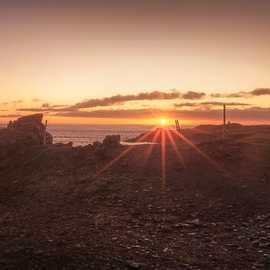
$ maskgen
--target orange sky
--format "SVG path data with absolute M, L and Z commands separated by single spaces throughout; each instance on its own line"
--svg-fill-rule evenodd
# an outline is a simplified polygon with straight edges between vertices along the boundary
M 100 99 L 117 95 L 134 95 L 144 92 L 156 91 L 169 92 L 172 88 L 184 94 L 189 91 L 202 92 L 206 94 L 202 101 L 218 101 L 211 97 L 212 93 L 228 94 L 242 91 L 249 92 L 257 88 L 270 88 L 270 56 L 269 52 L 270 36 L 270 1 L 246 1 L 242 0 L 228 1 L 193 0 L 187 1 L 161 0 L 129 1 L 114 0 L 108 1 L 29 1 L 15 1 L 0 2 L 0 122 L 5 122 L 10 119 L 9 115 L 20 115 L 30 113 L 20 108 L 39 108 L 44 104 L 70 106 L 88 99 Z M 122 110 L 146 108 L 168 110 L 175 109 L 174 104 L 186 101 L 180 98 L 173 100 L 141 100 L 114 104 L 111 106 L 86 108 L 82 110 Z M 123 123 L 150 122 L 142 118 L 125 117 L 113 120 L 107 117 L 94 117 L 89 115 L 82 117 L 55 116 L 51 111 L 49 118 L 51 122 L 80 123 L 103 123 L 108 122 Z M 270 108 L 270 94 L 237 98 L 237 102 L 250 103 L 250 107 Z M 218 98 L 219 101 L 232 102 L 231 98 Z M 203 118 L 198 117 L 194 120 L 200 122 Z M 182 119 L 182 121 L 192 121 L 192 119 Z M 264 118 L 260 122 L 269 121 Z M 258 121 L 261 119 L 258 113 Z

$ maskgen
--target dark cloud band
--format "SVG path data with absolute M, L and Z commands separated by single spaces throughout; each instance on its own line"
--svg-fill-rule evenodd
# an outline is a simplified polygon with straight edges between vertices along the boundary
M 226 94 L 215 93 L 211 94 L 211 97 L 218 98 L 243 98 L 254 97 L 261 96 L 270 95 L 270 88 L 257 88 L 251 91 L 242 91 Z
M 211 110 L 200 109 L 188 110 L 171 110 L 149 109 L 142 109 L 138 110 L 97 110 L 89 112 L 84 111 L 64 112 L 58 113 L 54 116 L 69 117 L 94 118 L 115 118 L 122 119 L 131 118 L 135 119 L 150 118 L 156 118 L 161 116 L 165 117 L 182 119 L 187 120 L 218 120 L 222 115 L 222 110 L 215 109 Z M 262 121 L 270 120 L 270 108 L 251 107 L 251 108 L 242 109 L 234 108 L 228 110 L 228 115 L 231 119 L 240 120 L 264 120 Z

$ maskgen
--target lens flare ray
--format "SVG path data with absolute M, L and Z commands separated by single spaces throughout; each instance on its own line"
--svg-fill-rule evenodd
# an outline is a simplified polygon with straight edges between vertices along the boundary
M 145 152 L 144 161 L 144 166 L 147 163 L 151 155 L 156 142 L 157 142 L 161 132 L 160 128 L 159 130 L 158 128 L 155 132 L 155 134 L 152 141 L 152 144 L 148 146 L 148 147 Z
M 162 185 L 162 189 L 165 189 L 166 185 L 166 134 L 164 129 L 162 129 L 161 132 L 161 147 L 160 145 L 161 151 L 161 175 Z
M 196 152 L 204 158 L 212 165 L 217 169 L 220 171 L 224 172 L 224 171 L 217 162 L 216 162 L 212 159 L 200 149 L 191 141 L 181 133 L 177 132 L 178 131 L 173 130 L 174 134 L 177 136 L 187 144 L 193 148 Z
M 174 151 L 178 159 L 178 160 L 185 169 L 185 164 L 184 159 L 177 146 L 172 135 L 171 136 L 171 132 L 170 130 L 166 130 L 166 134 L 168 137 L 170 141 L 170 145 L 171 144 Z
M 95 178 L 99 176 L 111 167 L 121 159 L 134 149 L 135 145 L 132 145 L 130 146 L 122 152 L 116 157 L 113 159 L 101 169 L 96 173 Z M 155 128 L 152 129 L 144 134 L 144 135 L 138 138 L 135 142 L 136 143 L 141 142 L 147 138 L 152 132 Z
M 167 166 L 167 137 L 170 144 L 178 160 L 185 169 L 186 165 L 183 156 L 180 151 L 176 143 L 175 138 L 178 138 L 188 145 L 193 149 L 201 156 L 205 159 L 213 166 L 218 170 L 222 172 L 228 174 L 224 170 L 219 164 L 212 159 L 190 140 L 181 133 L 174 130 L 169 130 L 166 128 L 159 128 L 155 127 L 136 139 L 135 143 L 143 142 L 150 134 L 152 136 L 151 140 L 151 144 L 145 151 L 143 159 L 143 166 L 145 166 L 149 159 L 152 154 L 155 143 L 160 139 L 160 169 L 162 190 L 166 188 Z M 131 145 L 109 162 L 95 174 L 95 178 L 99 176 L 110 168 L 116 163 L 133 150 L 136 145 Z

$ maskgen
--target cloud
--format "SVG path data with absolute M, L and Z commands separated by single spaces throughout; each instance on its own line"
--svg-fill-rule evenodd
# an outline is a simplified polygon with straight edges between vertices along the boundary
M 42 100 L 37 98 L 33 98 L 32 101 L 33 102 L 38 102 L 36 103 L 41 102 L 42 102 Z
M 19 108 L 15 111 L 28 112 L 52 112 L 63 111 L 67 111 L 66 108 L 67 105 L 51 105 L 48 103 L 43 103 L 41 106 L 41 107 L 34 108 L 28 107 L 23 108 Z
M 230 106 L 248 106 L 252 105 L 248 103 L 236 102 L 221 102 L 211 101 L 209 102 L 203 102 L 199 104 L 204 105 L 206 105 L 219 106 L 224 104 Z
M 0 115 L 0 118 L 17 118 L 22 116 L 19 114 L 8 114 L 6 115 Z
M 222 102 L 212 101 L 208 101 L 206 102 L 193 102 L 189 103 L 189 102 L 178 103 L 174 104 L 175 109 L 176 108 L 191 107 L 200 107 L 211 106 L 209 107 L 216 106 L 222 106 L 224 104 L 230 106 L 250 106 L 251 104 L 239 102 Z
M 254 90 L 249 93 L 252 94 L 254 96 L 269 95 L 270 95 L 270 88 L 258 88 Z
M 10 102 L 10 103 L 14 104 L 18 104 L 23 103 L 23 100 L 15 100 Z
M 239 92 L 231 93 L 227 94 L 215 93 L 211 94 L 210 96 L 214 98 L 240 98 L 249 97 L 250 95 L 249 96 L 248 92 L 241 91 Z
M 49 112 L 58 111 L 57 109 L 49 108 L 30 108 L 26 107 L 24 108 L 19 108 L 15 111 L 26 112 Z
M 5 106 L 11 105 L 15 105 L 23 103 L 23 100 L 12 100 L 14 101 L 6 102 L 2 102 L 0 105 Z
M 198 106 L 199 103 L 189 102 L 183 102 L 181 103 L 175 103 L 174 106 L 176 108 L 189 107 L 193 107 Z
M 184 99 L 188 99 L 192 100 L 201 99 L 204 97 L 205 97 L 206 94 L 202 92 L 187 91 L 189 92 L 182 94 L 182 98 Z
M 60 105 L 51 105 L 48 103 L 44 103 L 38 108 L 31 108 L 29 107 L 16 109 L 18 111 L 33 112 L 55 112 L 60 111 L 70 112 L 79 111 L 82 109 L 90 109 L 98 107 L 106 107 L 121 104 L 132 101 L 155 100 L 163 100 L 186 99 L 192 99 L 190 100 L 200 99 L 204 97 L 206 93 L 199 92 L 189 91 L 183 94 L 175 90 L 171 90 L 170 92 L 157 91 L 147 92 L 143 92 L 133 95 L 114 95 L 114 96 L 97 99 L 91 99 L 80 102 L 70 106 Z
M 131 118 L 135 119 L 146 118 L 157 118 L 161 116 L 170 118 L 174 119 L 195 120 L 220 120 L 222 117 L 222 109 L 217 109 L 209 110 L 198 108 L 200 109 L 188 110 L 165 110 L 155 109 L 121 110 L 123 109 L 115 110 L 97 110 L 89 112 L 84 111 L 64 112 L 60 112 L 55 114 L 56 116 L 69 117 L 94 118 L 115 118 L 122 119 Z M 228 117 L 233 121 L 250 120 L 263 121 L 270 120 L 270 108 L 250 107 L 252 108 L 240 109 L 236 108 L 228 109 Z
M 224 104 L 235 108 L 229 108 L 230 114 L 234 114 L 237 117 L 241 115 L 244 119 L 247 114 L 249 118 L 258 117 L 258 119 L 268 119 L 269 115 L 265 116 L 269 109 L 263 110 L 257 107 L 251 107 L 251 104 L 243 102 L 230 102 L 210 101 L 196 102 L 207 95 L 203 92 L 188 91 L 183 93 L 173 90 L 172 90 L 168 92 L 158 91 L 144 92 L 128 95 L 118 95 L 97 99 L 90 99 L 75 104 L 71 106 L 61 105 L 52 105 L 49 103 L 43 103 L 39 108 L 20 108 L 16 111 L 23 112 L 40 112 L 49 113 L 53 116 L 92 118 L 153 118 L 158 117 L 161 115 L 174 118 L 193 119 L 210 119 L 218 118 L 221 110 L 216 106 L 221 106 Z M 102 110 L 97 107 L 107 107 L 132 101 L 141 101 L 143 100 L 194 100 L 194 102 L 183 102 L 174 104 L 174 110 L 167 110 L 143 108 L 137 109 L 106 109 Z M 242 91 L 226 94 L 215 93 L 210 96 L 218 98 L 227 97 L 244 97 L 270 95 L 270 89 L 266 88 L 259 88 L 246 92 Z M 235 107 L 245 107 L 250 107 L 245 109 Z M 187 109 L 188 108 L 193 108 L 193 110 Z M 84 109 L 92 109 L 87 111 Z
M 43 108 L 49 108 L 50 106 L 50 104 L 48 103 L 44 103 L 40 106 Z
M 180 93 L 176 91 L 168 92 L 156 91 L 152 91 L 154 92 L 144 92 L 134 95 L 117 95 L 109 97 L 98 99 L 91 99 L 81 102 L 69 107 L 68 110 L 72 109 L 72 110 L 76 109 L 93 108 L 101 106 L 109 106 L 117 104 L 119 104 L 131 101 L 148 100 L 165 100 L 176 99 L 180 97 Z
M 211 94 L 211 97 L 218 98 L 249 98 L 259 96 L 270 95 L 270 88 L 257 88 L 251 91 L 240 91 L 232 93 L 226 94 L 215 93 Z
M 49 103 L 44 103 L 40 106 L 43 108 L 52 109 L 63 108 L 67 107 L 67 105 L 63 105 L 59 104 L 60 105 L 56 104 L 58 105 L 52 105 Z
M 119 109 L 117 110 L 105 110 L 85 111 L 80 111 L 60 112 L 55 114 L 55 116 L 70 117 L 94 118 L 124 118 L 148 118 L 155 117 L 164 111 L 157 109 Z
M 191 99 L 191 100 L 204 98 L 205 94 L 206 93 L 190 91 L 182 94 L 180 92 L 176 91 L 167 92 L 159 91 L 154 91 L 152 92 L 144 92 L 134 95 L 117 95 L 100 99 L 90 99 L 76 104 L 66 109 L 71 110 L 75 110 L 88 108 L 92 108 L 106 106 L 110 106 L 127 102 L 131 101 L 152 100 L 164 100 L 183 99 Z

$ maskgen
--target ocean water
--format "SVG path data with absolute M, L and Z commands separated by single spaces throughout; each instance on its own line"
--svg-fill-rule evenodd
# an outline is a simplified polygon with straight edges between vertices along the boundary
M 153 126 L 141 125 L 48 125 L 48 131 L 53 135 L 54 139 L 54 143 L 64 143 L 73 142 L 74 146 L 82 145 L 86 145 L 94 142 L 95 141 L 102 141 L 106 135 L 120 135 L 122 141 L 135 137 L 142 133 L 152 130 Z
M 54 143 L 64 143 L 73 142 L 73 146 L 86 145 L 92 143 L 95 141 L 102 141 L 106 135 L 120 135 L 122 141 L 133 138 L 154 128 L 150 125 L 49 125 L 47 129 L 53 136 L 54 139 Z M 6 127 L 6 125 L 0 124 L 0 128 Z M 185 128 L 190 126 L 184 126 Z

